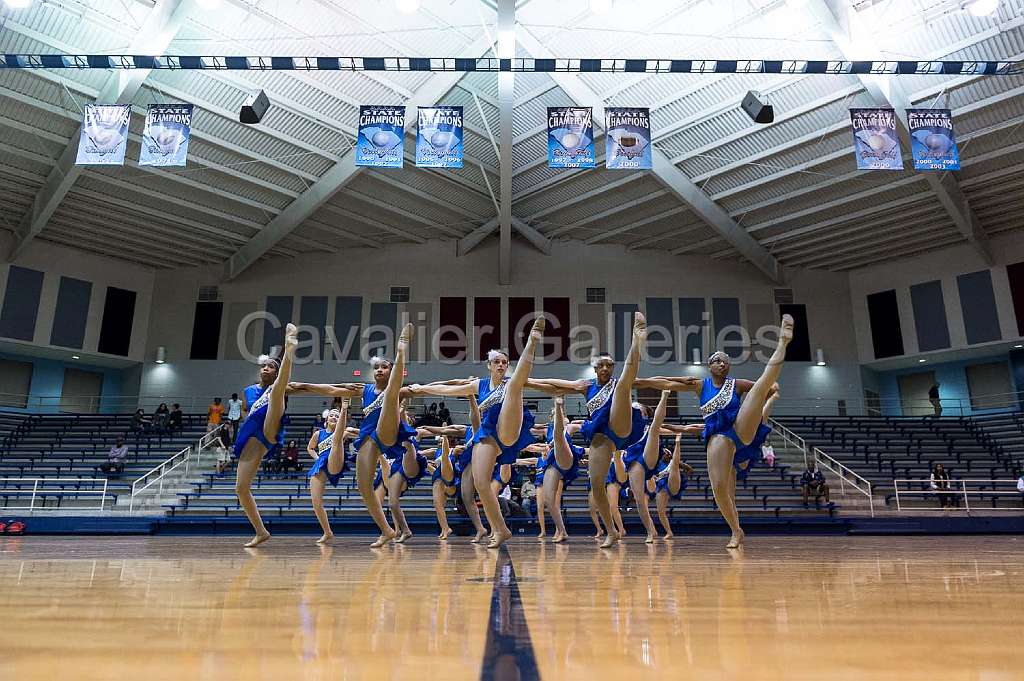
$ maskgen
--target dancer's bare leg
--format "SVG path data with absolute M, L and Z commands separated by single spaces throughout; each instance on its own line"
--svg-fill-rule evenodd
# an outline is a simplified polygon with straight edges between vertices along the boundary
M 667 403 L 669 395 L 669 391 L 662 391 L 660 397 L 659 402 L 654 412 L 648 433 L 649 433 L 643 453 L 645 464 L 648 469 L 652 469 L 656 466 L 661 454 L 661 438 L 659 434 L 667 412 Z
M 325 474 L 321 472 L 314 476 L 310 480 L 310 491 L 314 513 L 324 534 L 315 542 L 318 544 L 324 544 L 329 543 L 334 536 L 324 506 L 324 494 L 327 480 Z
M 251 438 L 246 444 L 239 458 L 236 469 L 236 484 L 235 488 L 239 503 L 255 530 L 255 537 L 244 545 L 246 547 L 254 547 L 269 539 L 270 535 L 263 522 L 251 490 L 252 483 L 259 471 L 266 448 L 255 438 Z
M 487 531 L 482 523 L 479 510 L 476 505 L 475 496 L 475 485 L 472 465 L 463 471 L 461 482 L 461 493 L 465 509 L 476 532 L 475 536 L 470 543 L 477 543 L 484 539 L 487 535 Z
M 611 505 L 617 503 L 617 499 L 610 499 L 607 493 L 605 482 L 615 449 L 614 443 L 602 434 L 595 434 L 589 449 L 589 465 L 588 469 L 594 506 L 602 521 L 607 529 L 607 535 L 600 547 L 609 548 L 618 541 L 619 537 L 613 518 Z
M 403 543 L 412 536 L 406 521 L 400 502 L 401 496 L 407 486 L 403 475 L 396 474 L 390 476 L 387 481 L 389 509 L 398 534 L 394 539 L 396 543 Z
M 607 486 L 606 492 L 609 499 L 614 501 L 610 510 L 612 521 L 608 527 L 610 535 L 613 531 L 621 537 L 625 537 L 626 533 L 620 511 L 618 501 L 621 488 L 619 484 L 615 483 Z M 602 547 L 606 547 L 603 543 Z
M 526 345 L 505 388 L 505 392 L 500 409 L 497 427 L 497 435 L 502 442 L 511 444 L 517 440 L 522 426 L 523 408 L 523 392 L 530 375 L 533 366 L 536 349 L 543 337 L 546 322 L 544 316 L 540 316 L 535 320 Z
M 707 448 L 708 464 L 708 472 L 716 503 L 723 517 L 732 531 L 732 536 L 726 548 L 736 548 L 743 542 L 744 533 L 740 526 L 735 499 L 735 478 L 733 474 L 733 460 L 735 453 L 735 445 L 731 440 L 721 435 L 712 436 Z
M 432 486 L 432 496 L 433 504 L 440 528 L 439 539 L 445 540 L 451 535 L 451 529 L 447 520 L 445 508 L 447 497 L 444 483 L 440 480 L 435 480 Z
M 779 343 L 765 367 L 764 371 L 744 397 L 742 402 L 733 427 L 738 437 L 745 443 L 749 443 L 754 437 L 763 417 L 763 410 L 770 393 L 780 374 L 785 357 L 787 347 L 793 337 L 794 329 L 794 320 L 789 314 L 783 315 L 780 326 L 780 334 Z
M 413 334 L 413 325 L 409 322 L 403 329 L 396 344 L 396 354 L 385 390 L 376 432 L 379 439 L 386 446 L 391 446 L 396 441 L 401 414 L 400 403 L 400 393 L 403 383 L 408 347 Z
M 383 511 L 381 499 L 372 487 L 377 468 L 379 454 L 376 444 L 368 437 L 357 452 L 356 461 L 356 471 L 357 487 L 370 515 L 381 531 L 381 535 L 370 547 L 377 548 L 392 540 L 396 534 L 388 522 Z M 385 487 L 389 478 L 388 471 L 382 471 Z
M 665 532 L 664 539 L 672 539 L 674 536 L 668 516 L 669 496 L 663 491 L 658 494 L 656 499 L 657 513 L 662 527 Z
M 642 313 L 636 311 L 633 329 L 631 345 L 618 380 L 613 391 L 611 407 L 609 413 L 609 425 L 612 431 L 619 437 L 626 437 L 630 432 L 632 420 L 632 391 L 640 366 L 641 350 L 646 338 L 646 320 Z
M 297 344 L 297 327 L 290 323 L 286 326 L 284 342 L 284 349 L 278 374 L 270 389 L 270 395 L 263 429 L 265 438 L 269 442 L 275 442 L 280 428 L 280 423 L 285 411 L 285 399 Z
M 572 466 L 574 459 L 573 453 L 566 439 L 565 430 L 564 405 L 564 396 L 559 395 L 554 398 L 553 435 L 552 442 L 554 451 L 555 461 L 560 469 L 568 469 Z
M 646 491 L 646 482 L 645 473 L 641 465 L 633 464 L 628 472 L 629 483 L 637 505 L 638 513 L 647 534 L 645 542 L 649 544 L 654 542 L 658 535 L 649 511 L 649 501 Z M 656 436 L 653 431 L 649 440 L 654 440 Z
M 546 535 L 545 506 L 545 496 L 543 492 L 543 481 L 540 489 L 537 494 L 536 499 L 538 507 L 537 514 L 539 529 L 538 539 L 543 540 Z
M 399 494 L 393 496 L 391 487 L 389 486 L 390 505 L 393 519 L 396 523 L 401 525 L 400 535 L 395 539 L 396 543 L 403 543 L 413 536 L 400 505 L 400 495 L 408 488 L 403 476 L 393 476 L 402 480 L 399 486 Z M 402 464 L 407 477 L 414 478 L 420 474 L 420 468 L 416 450 L 412 443 L 406 441 Z
M 542 490 L 546 505 L 555 525 L 556 530 L 554 538 L 554 543 L 559 543 L 566 540 L 567 536 L 564 523 L 558 503 L 557 494 L 558 488 L 561 478 L 559 474 L 553 467 L 549 466 L 545 472 Z
M 591 490 L 588 494 L 588 505 L 591 518 L 596 530 L 594 537 L 595 539 L 599 539 L 605 535 L 605 532 L 602 526 L 594 501 L 593 493 Z
M 503 518 L 495 491 L 491 485 L 493 469 L 499 453 L 498 445 L 489 438 L 474 445 L 472 465 L 474 484 L 492 532 L 488 548 L 497 548 L 512 536 Z

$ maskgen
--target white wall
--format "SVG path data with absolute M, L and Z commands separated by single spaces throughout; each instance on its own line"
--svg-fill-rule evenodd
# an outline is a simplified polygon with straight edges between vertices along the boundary
M 147 346 L 146 337 L 149 327 L 154 278 L 153 269 L 36 240 L 12 263 L 0 263 L 0 301 L 5 296 L 9 268 L 11 264 L 45 272 L 32 346 L 55 348 L 71 353 L 65 348 L 49 345 L 61 275 L 92 282 L 93 285 L 82 353 L 101 357 L 97 350 L 107 286 L 135 291 L 137 295 L 129 355 L 129 360 L 144 361 Z M 10 246 L 11 233 L 2 233 L 0 237 L 0 248 L 6 253 Z
M 369 301 L 387 302 L 390 285 L 411 286 L 411 303 L 432 303 L 435 328 L 440 296 L 536 296 L 571 297 L 571 323 L 576 324 L 577 304 L 584 301 L 586 287 L 606 287 L 609 312 L 613 303 L 637 303 L 644 310 L 646 297 L 705 297 L 709 311 L 712 297 L 738 297 L 744 324 L 747 304 L 772 304 L 774 285 L 748 264 L 674 256 L 666 252 L 626 252 L 622 246 L 584 246 L 577 242 L 555 242 L 550 256 L 544 256 L 517 241 L 513 243 L 514 283 L 506 288 L 497 284 L 497 242 L 493 239 L 466 257 L 455 258 L 453 242 L 441 242 L 387 249 L 361 249 L 333 255 L 312 255 L 296 260 L 277 259 L 258 264 L 233 281 L 220 285 L 223 302 L 253 302 L 262 309 L 267 295 L 293 295 L 297 297 L 304 295 L 363 295 L 365 325 Z M 143 369 L 141 392 L 147 395 L 225 395 L 252 381 L 255 367 L 243 361 L 187 361 L 198 286 L 218 283 L 220 268 L 156 272 L 154 302 L 150 319 L 148 355 L 152 355 L 157 345 L 167 346 L 169 363 L 160 367 L 148 362 Z M 828 396 L 832 405 L 836 396 L 860 398 L 861 384 L 852 325 L 847 275 L 817 271 L 794 272 L 790 285 L 794 290 L 795 302 L 807 304 L 812 349 L 823 347 L 830 362 L 826 368 L 798 362 L 786 367 L 784 379 L 788 399 Z M 409 366 L 409 381 L 483 374 L 482 365 L 449 366 L 436 363 Z M 352 380 L 352 370 L 364 366 L 331 362 L 323 366 L 296 366 L 295 374 L 299 379 L 325 381 Z M 536 375 L 574 377 L 590 374 L 588 368 L 562 362 L 537 368 Z M 652 373 L 692 373 L 690 365 L 661 365 L 644 369 Z M 757 376 L 762 367 L 752 364 L 735 367 L 738 377 Z M 233 342 L 235 330 L 222 328 L 222 342 Z M 333 324 L 333 304 L 330 300 L 327 324 Z
M 937 279 L 941 282 L 952 350 L 968 348 L 956 277 L 962 274 L 990 269 L 1003 341 L 1019 338 L 1006 269 L 1006 265 L 1024 260 L 1024 238 L 1012 234 L 991 240 L 995 265 L 989 268 L 972 247 L 965 245 L 936 251 L 893 262 L 856 270 L 850 273 L 850 290 L 859 361 L 867 363 L 875 360 L 867 304 L 867 295 L 895 288 L 897 295 L 905 355 L 914 355 L 919 353 L 909 286 Z

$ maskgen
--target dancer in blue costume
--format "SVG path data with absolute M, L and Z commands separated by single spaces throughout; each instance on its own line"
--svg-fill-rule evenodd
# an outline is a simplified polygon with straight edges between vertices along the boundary
M 328 482 L 336 488 L 348 467 L 348 462 L 345 455 L 345 441 L 347 426 L 349 401 L 345 398 L 340 409 L 333 409 L 326 412 L 325 427 L 316 429 L 307 445 L 307 449 L 314 461 L 307 474 L 314 513 L 323 531 L 323 536 L 315 543 L 320 544 L 328 544 L 334 537 L 324 505 L 324 493 Z
M 260 516 L 251 488 L 264 457 L 278 446 L 282 437 L 282 420 L 285 413 L 286 395 L 297 342 L 297 328 L 289 323 L 285 330 L 283 354 L 280 361 L 264 356 L 259 359 L 260 368 L 258 384 L 251 386 L 244 391 L 246 416 L 240 427 L 234 446 L 234 454 L 238 459 L 235 488 L 239 503 L 255 530 L 255 537 L 244 545 L 253 548 L 271 537 Z
M 435 511 L 441 530 L 438 539 L 447 540 L 452 531 L 447 519 L 445 508 L 448 499 L 453 497 L 458 493 L 461 482 L 461 477 L 456 471 L 458 457 L 465 448 L 464 444 L 452 447 L 448 436 L 439 436 L 440 447 L 436 448 L 437 456 L 431 465 L 432 497 Z M 428 450 L 424 450 L 425 456 Z
M 734 459 L 737 451 L 753 442 L 763 418 L 764 407 L 774 391 L 785 357 L 786 349 L 793 337 L 793 318 L 788 314 L 782 316 L 778 345 L 767 362 L 761 376 L 755 382 L 730 378 L 730 359 L 724 352 L 716 352 L 708 359 L 711 377 L 703 379 L 691 376 L 673 377 L 654 377 L 637 381 L 637 386 L 666 390 L 695 392 L 699 395 L 708 460 L 708 472 L 717 505 L 733 533 L 726 548 L 738 548 L 744 540 L 745 534 L 740 526 L 735 501 L 735 476 Z
M 552 413 L 552 420 L 547 429 L 547 442 L 550 449 L 540 490 L 544 503 L 554 522 L 556 531 L 552 541 L 558 543 L 567 541 L 568 536 L 561 510 L 561 497 L 565 487 L 578 477 L 580 463 L 585 453 L 584 449 L 572 444 L 569 439 L 570 435 L 580 427 L 570 424 L 564 412 L 564 397 L 560 396 L 554 397 L 554 407 Z
M 570 381 L 554 379 L 538 379 L 538 388 L 546 392 L 577 393 L 585 396 L 590 416 L 583 426 L 581 431 L 589 445 L 589 476 L 595 505 L 606 527 L 612 528 L 610 500 L 607 496 L 604 484 L 614 452 L 636 442 L 642 434 L 643 424 L 642 415 L 633 407 L 632 392 L 640 364 L 641 349 L 646 337 L 646 320 L 638 311 L 635 315 L 631 346 L 618 379 L 613 379 L 614 360 L 607 354 L 599 355 L 591 362 L 597 378 L 591 380 Z M 609 548 L 619 539 L 618 532 L 610 531 L 601 548 Z
M 694 473 L 694 468 L 681 461 L 681 441 L 683 433 L 676 433 L 674 448 L 667 462 L 663 456 L 663 462 L 667 463 L 667 467 L 656 476 L 656 504 L 659 520 L 665 533 L 664 539 L 672 539 L 674 535 L 667 513 L 670 500 L 681 500 L 689 481 Z M 687 427 L 687 433 L 699 436 L 703 428 L 700 423 Z
M 553 449 L 546 443 L 537 442 L 521 450 L 521 454 L 525 453 L 536 454 L 536 457 L 521 457 L 517 459 L 517 465 L 534 466 L 533 482 L 537 492 L 535 500 L 537 509 L 536 517 L 539 529 L 538 539 L 542 540 L 546 537 L 545 513 L 545 501 L 544 496 L 541 492 L 546 471 L 554 457 Z M 534 426 L 531 430 L 532 434 L 538 437 L 543 437 L 547 431 L 546 426 Z M 560 485 L 555 500 L 560 505 L 562 488 Z
M 414 393 L 450 397 L 477 397 L 481 421 L 480 429 L 475 429 L 473 441 L 472 468 L 474 485 L 483 505 L 491 531 L 490 548 L 498 548 L 512 536 L 502 516 L 496 494 L 490 484 L 495 465 L 514 462 L 519 451 L 534 441 L 529 429 L 533 424 L 533 416 L 523 404 L 523 392 L 528 387 L 536 349 L 544 335 L 545 319 L 539 315 L 534 323 L 525 347 L 511 377 L 506 379 L 509 362 L 508 354 L 500 351 L 491 351 L 488 355 L 488 378 L 466 380 L 462 385 L 444 385 L 435 383 L 422 386 L 414 386 Z
M 617 449 L 613 453 L 612 461 L 605 478 L 601 485 L 604 489 L 609 503 L 610 524 L 605 524 L 605 529 L 618 534 L 621 539 L 626 536 L 626 532 L 619 507 L 622 496 L 625 492 L 628 479 L 623 458 L 625 451 Z M 602 533 L 598 520 L 603 521 L 603 517 L 599 516 L 598 509 L 594 501 L 593 487 L 588 498 L 592 518 L 598 529 L 595 540 L 607 535 L 607 531 Z
M 401 399 L 411 394 L 410 390 L 402 385 L 409 344 L 413 334 L 413 324 L 406 324 L 397 342 L 394 362 L 378 357 L 370 359 L 375 383 L 316 384 L 296 383 L 291 386 L 295 392 L 309 392 L 326 396 L 348 398 L 360 397 L 362 401 L 363 418 L 360 423 L 359 436 L 355 442 L 357 486 L 369 513 L 382 533 L 370 546 L 376 549 L 393 540 L 398 535 L 386 519 L 379 498 L 374 492 L 373 483 L 380 453 L 394 460 L 405 454 L 404 443 L 415 436 L 415 430 L 401 418 Z

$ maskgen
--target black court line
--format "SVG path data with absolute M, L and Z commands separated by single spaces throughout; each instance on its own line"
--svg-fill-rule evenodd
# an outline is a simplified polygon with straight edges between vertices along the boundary
M 535 655 L 527 624 L 523 605 L 510 554 L 507 547 L 503 545 L 499 550 L 495 573 L 488 624 L 488 630 L 481 670 L 481 681 L 503 681 L 517 679 L 528 681 L 540 678 Z

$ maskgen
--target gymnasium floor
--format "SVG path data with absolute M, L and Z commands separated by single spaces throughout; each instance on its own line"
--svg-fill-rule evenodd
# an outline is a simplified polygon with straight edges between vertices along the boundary
M 604 553 L 582 536 L 561 547 L 518 538 L 502 553 L 474 547 L 461 537 L 441 546 L 432 537 L 418 536 L 410 544 L 372 552 L 362 537 L 344 537 L 322 550 L 305 537 L 277 537 L 260 549 L 243 551 L 241 537 L 0 538 L 0 680 L 137 678 L 146 680 L 241 679 L 529 679 L 720 679 L 1020 679 L 1024 674 L 1024 539 L 1016 537 L 919 537 L 873 538 L 751 537 L 744 552 L 726 552 L 723 537 L 686 537 L 648 547 L 632 536 L 625 545 Z

